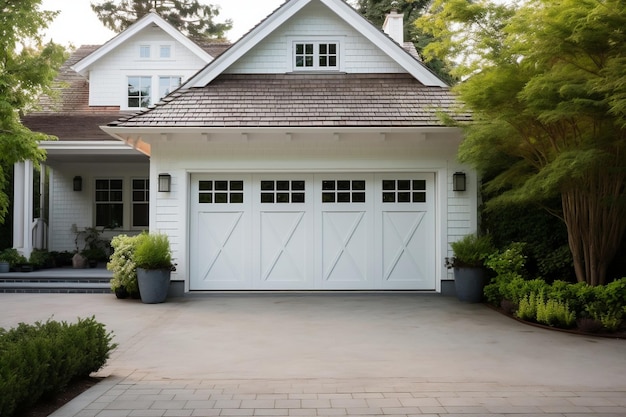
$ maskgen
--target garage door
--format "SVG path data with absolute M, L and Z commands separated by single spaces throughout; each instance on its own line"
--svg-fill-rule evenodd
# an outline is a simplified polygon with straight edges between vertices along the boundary
M 192 176 L 190 226 L 190 290 L 395 290 L 410 289 L 431 290 L 435 288 L 435 259 L 434 174 L 342 174 L 265 174 L 253 175 L 197 174 Z

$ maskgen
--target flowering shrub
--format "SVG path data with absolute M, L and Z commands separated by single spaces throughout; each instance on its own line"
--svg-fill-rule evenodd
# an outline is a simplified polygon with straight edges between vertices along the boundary
M 113 277 L 111 281 L 111 289 L 115 291 L 123 286 L 130 294 L 138 293 L 139 289 L 138 287 L 136 269 L 137 267 L 133 257 L 139 238 L 139 236 L 129 236 L 122 234 L 114 237 L 111 242 L 113 252 L 107 265 L 107 269 L 113 272 Z

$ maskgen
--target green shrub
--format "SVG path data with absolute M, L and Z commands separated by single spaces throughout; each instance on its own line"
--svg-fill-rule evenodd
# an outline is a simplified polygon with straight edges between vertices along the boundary
M 7 248 L 0 253 L 0 260 L 2 260 L 9 263 L 11 268 L 15 268 L 18 265 L 27 263 L 27 259 L 22 255 L 14 248 Z
M 535 321 L 537 316 L 537 298 L 536 294 L 532 293 L 525 296 L 519 301 L 516 316 L 523 320 L 530 321 Z
M 495 250 L 490 237 L 486 235 L 482 236 L 472 234 L 466 236 L 459 240 L 450 244 L 454 254 L 453 260 L 452 262 L 454 267 L 478 267 L 483 266 L 485 259 Z
M 32 325 L 21 323 L 16 328 L 6 331 L 0 327 L 0 415 L 10 417 L 17 411 L 34 403 L 42 397 L 53 395 L 61 390 L 74 378 L 85 377 L 101 368 L 106 362 L 111 351 L 117 346 L 111 343 L 113 334 L 106 332 L 104 325 L 97 322 L 93 317 L 86 319 L 79 319 L 75 325 L 64 322 L 49 321 Z
M 32 252 L 29 258 L 28 262 L 34 266 L 40 268 L 50 266 L 52 265 L 53 261 L 52 257 L 48 251 L 40 249 L 36 249 L 32 251 Z
M 165 234 L 155 233 L 149 234 L 143 233 L 138 239 L 133 258 L 137 266 L 137 267 L 145 269 L 168 269 L 172 268 L 172 256 L 168 236 Z
M 572 311 L 570 309 L 568 304 L 555 299 L 549 299 L 545 301 L 541 298 L 537 304 L 537 310 L 536 321 L 539 323 L 562 328 L 572 328 L 576 321 L 576 314 Z

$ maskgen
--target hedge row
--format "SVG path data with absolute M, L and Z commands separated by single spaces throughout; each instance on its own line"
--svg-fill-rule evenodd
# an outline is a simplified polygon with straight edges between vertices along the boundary
M 67 386 L 69 382 L 78 377 L 85 377 L 101 368 L 106 362 L 110 353 L 117 345 L 112 343 L 112 333 L 107 333 L 103 324 L 96 322 L 94 317 L 80 320 L 74 324 L 49 320 L 44 323 L 38 322 L 32 325 L 22 323 L 10 330 L 0 329 L 0 416 L 8 417 L 43 398 L 54 395 Z
M 485 264 L 497 274 L 485 289 L 485 296 L 490 303 L 504 308 L 522 319 L 563 328 L 570 328 L 576 326 L 585 331 L 618 331 L 626 315 L 626 277 L 603 286 L 591 286 L 585 283 L 572 284 L 564 281 L 554 281 L 551 285 L 542 279 L 529 279 L 525 274 L 525 257 L 522 244 L 512 244 L 508 248 L 489 257 Z

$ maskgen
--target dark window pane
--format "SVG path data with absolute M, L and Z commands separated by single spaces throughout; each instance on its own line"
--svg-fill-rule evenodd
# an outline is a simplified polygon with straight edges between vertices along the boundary
M 97 191 L 96 194 L 96 202 L 105 202 L 109 201 L 109 195 L 108 191 Z
M 290 188 L 290 182 L 288 181 L 277 181 L 276 184 L 276 189 L 279 190 L 284 191 L 288 191 Z
M 205 204 L 208 203 L 212 203 L 212 194 L 210 193 L 200 193 L 199 196 L 199 203 Z
M 334 203 L 335 201 L 335 193 L 322 193 L 322 202 L 325 203 Z
M 335 181 L 323 181 L 322 185 L 322 189 L 325 190 L 335 190 Z
M 108 180 L 96 180 L 96 189 L 102 190 L 103 189 L 107 189 L 109 188 L 109 184 Z
M 416 203 L 422 203 L 426 202 L 426 193 L 424 192 L 413 192 L 413 202 Z
M 292 193 L 292 203 L 304 203 L 305 201 L 305 193 Z
M 304 45 L 302 44 L 296 44 L 296 54 L 298 54 L 300 55 L 304 53 Z
M 312 67 L 313 65 L 313 57 L 311 56 L 306 56 L 305 59 L 305 66 L 308 67 Z
M 289 203 L 290 201 L 290 193 L 277 193 L 276 198 L 277 203 Z
M 122 190 L 123 188 L 123 181 L 121 180 L 111 180 L 110 183 L 110 188 L 113 190 Z
M 409 180 L 398 180 L 397 183 L 397 189 L 400 190 L 410 190 L 411 185 L 411 181 Z
M 134 196 L 132 198 L 134 202 L 137 202 L 146 201 L 145 196 L 145 192 L 143 191 L 133 191 L 132 195 Z
M 338 192 L 337 195 L 337 202 L 342 203 L 349 203 L 351 200 L 351 196 L 349 192 Z
M 426 190 L 426 181 L 424 180 L 413 180 L 413 190 Z
M 231 193 L 230 196 L 230 202 L 233 203 L 239 203 L 237 204 L 243 203 L 243 193 Z
M 96 204 L 96 226 L 101 227 L 120 227 L 123 223 L 123 204 Z
M 145 180 L 139 179 L 133 179 L 132 182 L 132 186 L 133 190 L 138 190 L 145 189 Z
M 145 227 L 149 226 L 149 204 L 133 204 L 133 214 L 132 212 L 133 220 L 133 227 Z
M 302 56 L 297 56 L 296 59 L 296 67 L 303 67 L 304 65 L 304 60 Z M 133 107 L 130 105 L 129 103 L 129 107 Z M 130 103 L 130 100 L 129 101 Z
M 329 49 L 329 54 L 331 54 L 335 55 L 337 52 L 337 44 L 330 44 L 328 45 Z
M 394 203 L 395 201 L 395 193 L 391 192 L 384 192 L 382 196 L 383 198 L 383 203 Z
M 365 201 L 365 193 L 363 192 L 353 192 L 352 195 L 352 202 L 359 203 L 364 203 Z
M 300 191 L 301 190 L 305 190 L 305 181 L 292 181 L 291 184 L 291 189 L 295 191 L 296 190 Z
M 261 181 L 261 190 L 266 191 L 274 190 L 274 181 Z
M 243 189 L 243 181 L 230 181 L 230 190 L 233 191 L 242 191 Z
M 327 54 L 327 44 L 320 44 L 319 47 L 319 53 L 322 54 Z
M 215 181 L 215 190 L 223 191 L 227 191 L 228 189 L 228 181 Z
M 202 191 L 211 191 L 213 188 L 213 182 L 211 181 L 199 181 L 199 190 Z
M 327 65 L 327 57 L 325 56 L 320 56 L 319 59 L 319 66 L 322 67 L 326 67 Z
M 228 201 L 228 193 L 215 193 L 214 197 L 215 199 L 215 203 L 221 203 L 219 204 L 227 203 Z
M 130 98 L 129 96 L 128 103 L 128 107 L 134 107 L 132 108 L 139 107 L 140 107 L 140 102 L 138 98 Z
M 382 184 L 383 188 L 383 190 L 395 190 L 395 180 L 383 180 Z
M 340 190 L 350 190 L 350 181 L 345 181 L 345 180 L 343 181 L 337 181 L 337 189 Z
M 328 66 L 331 67 L 336 67 L 337 65 L 336 57 L 334 56 L 330 56 Z
M 305 44 L 305 53 L 311 55 L 309 54 L 313 54 L 313 44 Z
M 352 190 L 365 190 L 365 181 L 361 180 L 354 180 L 356 181 L 352 181 Z
M 120 191 L 111 191 L 110 194 L 110 201 L 114 201 L 119 202 L 123 201 L 123 193 Z
M 261 203 L 274 203 L 274 194 L 272 193 L 261 193 Z
M 410 198 L 410 194 L 412 193 L 406 192 L 399 192 L 398 195 L 398 202 L 401 203 L 408 203 L 411 201 Z

